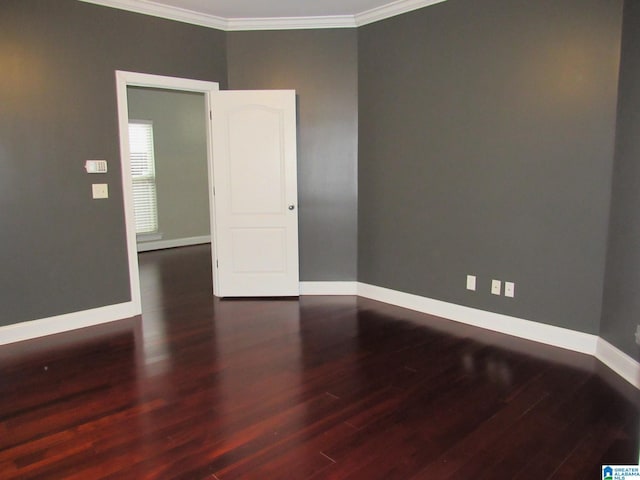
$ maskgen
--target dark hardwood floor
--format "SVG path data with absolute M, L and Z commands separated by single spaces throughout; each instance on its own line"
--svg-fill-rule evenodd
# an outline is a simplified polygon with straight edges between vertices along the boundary
M 6 479 L 416 479 L 599 479 L 601 464 L 637 464 L 639 455 L 640 405 L 638 392 L 593 358 L 450 322 L 357 297 L 303 297 L 299 300 L 215 300 L 211 294 L 209 249 L 201 246 L 142 254 L 140 258 L 144 311 L 142 317 L 12 345 L 0 347 L 0 479 Z

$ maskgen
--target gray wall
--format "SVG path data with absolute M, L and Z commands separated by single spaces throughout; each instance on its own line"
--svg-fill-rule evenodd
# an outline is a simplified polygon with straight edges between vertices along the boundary
M 600 320 L 614 140 L 622 2 L 614 0 L 452 0 L 359 29 L 359 281 L 468 306 L 597 334 Z M 491 278 L 516 282 L 516 299 L 499 298 L 488 293 Z M 478 292 L 465 291 L 465 274 L 478 275 Z
M 127 87 L 129 118 L 133 120 L 149 120 L 153 122 L 159 233 L 162 233 L 162 240 L 171 240 L 210 235 L 207 153 L 206 118 L 207 112 L 204 94 L 145 88 Z
M 218 31 L 83 3 L 75 0 L 3 0 L 0 17 L 0 254 L 0 325 L 52 316 L 130 300 L 121 185 L 114 71 L 118 69 L 215 81 L 226 85 L 225 33 Z M 105 159 L 109 161 L 109 174 L 99 177 L 110 185 L 110 200 L 91 200 L 91 183 L 97 179 L 83 171 L 85 159 Z
M 625 1 L 619 93 L 615 163 L 614 167 L 612 203 L 609 234 L 609 242 L 601 332 L 601 336 L 634 358 L 639 359 L 637 347 L 634 340 L 634 333 L 640 321 L 640 119 L 640 3 L 636 1 Z
M 235 32 L 227 34 L 229 86 L 233 89 L 296 89 L 298 105 L 298 159 L 300 258 L 300 279 L 308 281 L 335 280 L 356 280 L 357 256 L 357 35 L 355 30 L 336 29 L 332 30 Z
M 640 8 L 637 2 L 626 2 L 617 136 L 606 279 L 604 270 L 612 169 L 621 26 L 622 0 L 452 0 L 354 30 L 226 33 L 69 0 L 3 0 L 0 21 L 0 326 L 129 300 L 129 292 L 119 160 L 114 71 L 118 69 L 217 81 L 235 88 L 295 88 L 299 96 L 299 139 L 301 275 L 302 280 L 358 280 L 439 299 L 602 335 L 630 355 L 638 354 L 632 335 L 640 307 L 635 291 L 640 285 L 638 162 Z M 83 172 L 83 161 L 90 158 L 109 159 L 110 200 L 90 200 L 91 177 Z M 490 278 L 516 281 L 516 298 L 493 297 L 488 293 Z M 463 289 L 466 273 L 479 275 L 478 293 Z

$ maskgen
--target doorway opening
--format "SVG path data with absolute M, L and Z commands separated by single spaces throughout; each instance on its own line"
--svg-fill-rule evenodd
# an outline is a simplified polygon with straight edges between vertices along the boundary
M 213 178 L 212 129 L 210 114 L 212 97 L 219 89 L 219 83 L 121 71 L 116 71 L 116 77 L 122 176 L 129 270 L 131 297 L 137 314 L 142 313 L 141 291 L 140 284 L 140 273 L 138 261 L 138 237 L 136 233 L 136 221 L 134 203 L 134 182 L 132 176 L 131 145 L 130 140 L 129 123 L 133 118 L 130 114 L 128 91 L 135 88 L 140 92 L 164 91 L 198 95 L 202 96 L 204 104 L 205 141 L 204 150 L 206 154 L 206 189 L 207 189 L 210 232 L 212 255 L 215 250 L 214 238 L 215 224 L 214 217 Z M 156 242 L 163 240 L 159 236 L 163 232 L 153 232 L 149 239 Z M 213 288 L 213 293 L 216 294 L 217 285 L 215 268 L 212 268 Z M 202 235 L 196 235 L 191 238 L 192 243 L 201 243 Z
M 203 93 L 199 93 L 128 86 L 127 91 L 129 115 L 129 141 L 136 233 L 139 252 L 207 243 L 211 242 L 207 164 L 206 117 L 208 111 Z

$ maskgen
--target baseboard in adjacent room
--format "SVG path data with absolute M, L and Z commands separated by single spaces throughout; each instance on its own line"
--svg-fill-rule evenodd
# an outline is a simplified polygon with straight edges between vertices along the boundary
M 211 243 L 211 235 L 203 236 L 191 237 L 176 239 L 141 242 L 137 243 L 137 251 L 140 252 L 187 246 L 209 243 Z

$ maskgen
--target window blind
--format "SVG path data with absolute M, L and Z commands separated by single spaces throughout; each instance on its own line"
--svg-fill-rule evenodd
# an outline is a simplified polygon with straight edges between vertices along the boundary
M 157 232 L 158 228 L 157 204 L 153 134 L 153 126 L 152 122 L 132 121 L 129 126 L 130 161 L 133 189 L 133 194 L 136 230 L 136 234 L 141 234 Z

